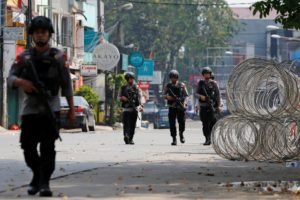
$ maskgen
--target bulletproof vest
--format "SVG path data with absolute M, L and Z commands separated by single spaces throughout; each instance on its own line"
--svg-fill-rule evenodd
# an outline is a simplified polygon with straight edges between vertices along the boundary
M 35 51 L 32 49 L 29 53 L 32 62 L 38 76 L 39 81 L 43 89 L 45 89 L 47 94 L 50 96 L 54 96 L 58 95 L 60 83 L 61 79 L 60 80 L 59 64 L 55 58 L 56 53 L 57 54 L 58 50 L 53 48 L 51 48 L 49 54 L 47 55 L 37 55 Z M 27 66 L 25 66 L 22 73 L 22 78 L 24 78 L 33 82 L 33 84 L 37 84 L 38 83 L 34 83 L 35 78 L 34 77 L 31 67 Z M 32 95 L 31 92 L 30 95 Z
M 203 80 L 199 81 L 199 87 L 202 88 L 203 90 L 202 86 L 203 88 L 203 85 L 206 90 L 207 94 L 214 103 L 215 105 L 217 102 L 217 88 L 215 82 L 211 80 L 207 82 Z
M 134 86 L 130 87 L 126 85 L 121 88 L 122 96 L 123 96 L 127 97 L 130 102 L 131 100 L 131 103 L 127 102 L 122 102 L 122 107 L 124 108 L 128 108 L 132 107 L 132 104 L 137 107 L 138 105 L 139 107 L 139 99 L 138 90 L 136 86 L 137 85 L 132 85 Z
M 182 103 L 184 99 L 183 98 L 183 86 L 181 82 L 180 82 L 176 84 L 168 83 L 167 86 L 168 91 L 167 91 L 170 96 L 180 98 L 182 101 Z M 175 101 L 171 101 L 169 100 L 167 101 L 168 105 L 172 105 Z

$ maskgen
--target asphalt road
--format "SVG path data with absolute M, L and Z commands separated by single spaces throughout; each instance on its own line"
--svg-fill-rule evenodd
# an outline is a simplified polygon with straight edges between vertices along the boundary
M 300 179 L 300 168 L 286 168 L 284 163 L 268 163 L 228 161 L 218 156 L 211 147 L 203 146 L 204 139 L 202 136 L 201 125 L 199 121 L 194 122 L 188 121 L 185 134 L 187 143 L 176 146 L 170 146 L 171 138 L 168 130 L 137 130 L 135 138 L 136 145 L 128 146 L 123 143 L 122 130 L 110 131 L 99 131 L 87 133 L 82 133 L 77 130 L 61 134 L 64 142 L 57 142 L 56 146 L 57 152 L 57 166 L 51 184 L 55 197 L 50 199 L 162 199 L 278 199 L 297 198 L 295 194 L 283 193 L 275 193 L 269 189 L 265 192 L 263 187 L 246 186 L 242 184 L 252 181 L 259 183 L 263 181 L 291 181 Z M 26 194 L 26 185 L 29 181 L 31 174 L 23 160 L 23 156 L 18 143 L 18 133 L 0 132 L 1 155 L 0 153 L 0 199 L 33 199 Z M 237 182 L 237 186 L 233 186 L 230 182 Z

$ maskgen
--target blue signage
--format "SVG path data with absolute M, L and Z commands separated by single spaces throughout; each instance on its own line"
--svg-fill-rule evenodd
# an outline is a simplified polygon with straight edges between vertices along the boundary
M 128 71 L 128 55 L 124 54 L 122 54 L 122 70 L 124 71 Z
M 154 61 L 152 60 L 144 60 L 144 62 L 142 66 L 138 68 L 137 69 L 138 80 L 143 81 L 151 81 L 153 80 L 154 68 Z
M 131 53 L 131 54 L 129 58 L 129 64 L 135 67 L 140 67 L 142 66 L 144 62 L 144 58 L 142 54 L 139 52 L 135 52 Z

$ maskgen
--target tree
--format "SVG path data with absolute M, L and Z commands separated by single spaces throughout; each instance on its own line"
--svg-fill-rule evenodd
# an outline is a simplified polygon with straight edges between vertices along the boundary
M 196 68 L 190 70 L 199 70 L 199 66 L 203 66 L 206 65 L 206 51 L 207 47 L 223 47 L 228 45 L 227 43 L 233 35 L 239 31 L 240 27 L 238 21 L 234 19 L 234 15 L 232 11 L 225 2 L 222 3 L 218 6 L 203 6 L 198 8 L 200 13 L 198 18 L 199 22 L 198 27 L 199 25 L 198 33 L 195 37 L 189 38 L 186 42 L 186 54 L 188 58 L 187 62 L 191 67 L 192 65 Z M 210 3 L 217 3 L 221 1 L 214 0 Z M 181 73 L 182 75 L 187 70 L 182 70 Z
M 266 0 L 262 1 L 259 1 L 255 3 L 251 6 L 252 11 L 253 9 L 253 14 L 259 13 L 261 19 L 269 15 L 272 10 L 276 10 L 277 12 L 277 17 L 275 18 L 275 22 L 280 23 L 282 24 L 284 28 L 288 29 L 289 28 L 300 29 L 300 20 L 299 22 L 300 14 L 300 6 L 299 1 L 295 0 Z
M 144 3 L 134 3 L 134 8 L 126 12 L 109 12 L 122 4 L 125 1 L 110 0 L 105 1 L 106 18 L 106 27 L 116 27 L 117 21 L 122 21 L 124 29 L 126 44 L 134 43 L 147 59 L 151 52 L 155 61 L 155 69 L 167 72 L 173 68 L 177 68 L 183 76 L 183 79 L 187 79 L 189 66 L 202 66 L 206 64 L 203 59 L 206 52 L 206 48 L 226 45 L 230 38 L 238 29 L 238 22 L 234 17 L 232 12 L 225 0 L 210 0 L 208 4 L 206 0 L 182 0 L 170 1 L 160 0 L 138 1 Z M 178 51 L 183 45 L 186 49 L 185 62 L 176 62 L 178 55 Z M 111 35 L 111 42 L 118 41 L 115 30 Z M 165 75 L 164 82 L 168 79 Z
M 123 74 L 121 74 L 111 73 L 109 77 L 108 78 L 109 91 L 111 94 L 109 97 L 110 106 L 112 106 L 110 110 L 110 116 L 111 116 L 110 120 L 111 125 L 115 124 L 116 121 L 121 122 L 122 116 L 121 102 L 118 99 L 118 93 L 120 90 L 122 86 L 126 84 L 126 80 Z
M 81 86 L 79 90 L 75 93 L 75 95 L 84 97 L 87 101 L 88 103 L 94 107 L 98 104 L 99 98 L 97 94 L 93 90 L 90 86 L 86 85 L 82 85 L 84 86 Z

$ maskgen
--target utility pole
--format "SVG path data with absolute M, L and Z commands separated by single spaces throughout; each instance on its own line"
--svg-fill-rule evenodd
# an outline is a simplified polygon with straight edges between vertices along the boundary
M 113 125 L 113 117 L 115 101 L 117 100 L 118 93 L 117 86 L 117 82 L 116 82 L 118 74 L 119 74 L 119 66 L 118 64 L 115 68 L 115 84 L 113 90 L 112 96 L 112 100 L 110 106 L 110 125 Z M 117 46 L 121 54 L 124 44 L 124 36 L 122 20 L 119 21 L 117 28 Z
M 101 11 L 103 8 L 102 9 L 103 2 L 102 4 L 101 0 L 97 0 L 97 20 L 98 28 L 98 32 L 100 32 L 100 37 L 104 36 L 103 35 L 104 30 L 103 29 L 103 23 L 102 25 L 103 17 Z
M 29 24 L 32 18 L 32 0 L 28 0 L 27 14 L 26 19 L 26 26 L 28 29 L 29 25 Z M 27 31 L 26 45 L 26 49 L 29 49 L 31 46 L 31 37 Z
M 103 38 L 104 32 L 104 19 L 103 13 L 101 13 L 104 9 L 104 5 L 102 1 L 101 0 L 97 0 L 97 23 L 99 35 L 99 41 L 101 42 Z M 108 109 L 108 72 L 104 72 L 105 74 L 105 84 L 104 88 L 105 92 L 105 114 L 104 121 L 105 125 L 107 123 Z
M 5 124 L 5 117 L 7 117 L 3 114 L 4 112 L 5 107 L 3 106 L 5 105 L 4 98 L 4 61 L 3 57 L 4 49 L 4 31 L 3 31 L 5 24 L 5 13 L 7 0 L 3 0 L 0 4 L 0 123 L 3 127 Z

